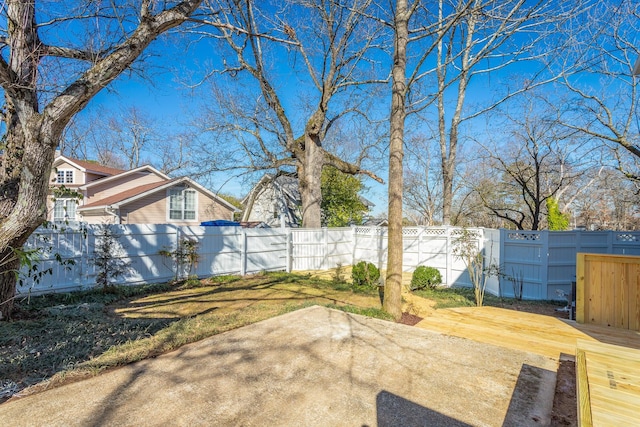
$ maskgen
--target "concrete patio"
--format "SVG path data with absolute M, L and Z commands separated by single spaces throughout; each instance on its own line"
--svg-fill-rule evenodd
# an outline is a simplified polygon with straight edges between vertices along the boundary
M 82 381 L 10 401 L 0 406 L 0 425 L 27 426 L 128 426 L 202 425 L 409 426 L 511 426 L 548 425 L 553 401 L 557 361 L 548 357 L 453 337 L 417 328 L 345 313 L 316 306 L 277 317 L 203 340 L 157 358 L 137 363 Z

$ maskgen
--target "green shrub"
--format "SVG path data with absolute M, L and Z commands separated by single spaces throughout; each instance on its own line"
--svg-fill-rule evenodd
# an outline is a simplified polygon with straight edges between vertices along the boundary
M 356 264 L 352 269 L 352 274 L 353 288 L 357 290 L 377 288 L 380 276 L 380 271 L 375 265 L 369 262 L 361 261 Z
M 423 266 L 417 267 L 412 276 L 410 287 L 411 290 L 428 289 L 434 289 L 442 283 L 442 278 L 439 270 L 433 267 Z

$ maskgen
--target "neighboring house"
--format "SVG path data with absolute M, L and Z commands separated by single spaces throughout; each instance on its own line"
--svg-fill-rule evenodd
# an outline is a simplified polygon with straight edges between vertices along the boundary
M 157 224 L 168 223 L 179 225 L 197 225 L 204 221 L 216 219 L 233 219 L 234 206 L 187 177 L 176 178 L 172 179 L 151 166 L 146 165 L 130 170 L 122 170 L 102 166 L 96 163 L 59 156 L 54 161 L 52 175 L 52 196 L 49 203 L 49 221 L 82 221 L 90 223 L 111 223 L 132 224 L 153 223 Z
M 366 226 L 377 227 L 388 227 L 388 220 L 385 218 L 369 218 L 364 221 L 362 225 Z
M 280 172 L 275 175 L 266 174 L 253 188 L 241 202 L 244 207 L 242 221 L 260 221 L 272 227 L 299 227 L 302 221 L 301 208 L 301 198 L 299 190 L 297 176 L 293 173 Z M 360 195 L 359 197 L 363 204 L 369 209 L 375 205 Z
M 274 176 L 274 175 L 267 174 L 259 181 L 242 201 L 243 206 L 245 207 L 242 218 L 242 222 L 262 222 L 272 227 L 298 227 L 301 220 L 300 208 L 301 202 L 297 177 L 293 174 L 280 172 Z

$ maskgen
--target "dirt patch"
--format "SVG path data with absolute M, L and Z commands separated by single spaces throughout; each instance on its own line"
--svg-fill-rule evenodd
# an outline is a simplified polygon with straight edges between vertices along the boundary
M 562 307 L 556 304 L 543 301 L 516 301 L 512 302 L 499 304 L 491 304 L 494 306 L 501 308 L 544 315 L 565 319 L 569 319 L 569 312 Z
M 398 323 L 404 324 L 406 325 L 413 326 L 423 320 L 423 318 L 406 312 L 402 312 L 402 316 L 398 321 Z
M 577 426 L 577 397 L 576 386 L 575 361 L 561 358 L 558 368 L 555 393 L 552 412 L 551 427 L 571 426 Z

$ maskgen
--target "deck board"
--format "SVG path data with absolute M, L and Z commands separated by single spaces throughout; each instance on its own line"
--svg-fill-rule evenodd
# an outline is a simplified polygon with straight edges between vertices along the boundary
M 593 325 L 586 325 L 553 317 L 493 307 L 464 307 L 458 308 L 434 310 L 415 326 L 426 329 L 512 349 L 526 351 L 557 359 L 563 354 L 575 356 L 577 340 L 601 342 L 640 349 L 640 333 L 633 331 Z
M 466 307 L 462 308 L 431 310 L 416 326 L 433 331 L 517 350 L 535 353 L 558 360 L 562 356 L 576 356 L 576 364 L 578 384 L 578 410 L 581 426 L 597 426 L 614 425 L 618 427 L 640 425 L 640 333 L 626 329 L 582 324 L 553 317 L 491 307 Z
M 591 414 L 591 422 L 581 420 L 581 425 L 586 426 L 610 425 L 623 426 L 637 426 L 640 422 L 640 350 L 598 342 L 578 340 L 577 345 L 577 353 L 579 357 L 584 358 L 585 362 L 582 366 L 578 367 L 578 376 L 587 382 L 584 388 L 585 396 L 580 399 L 581 413 L 588 407 Z

